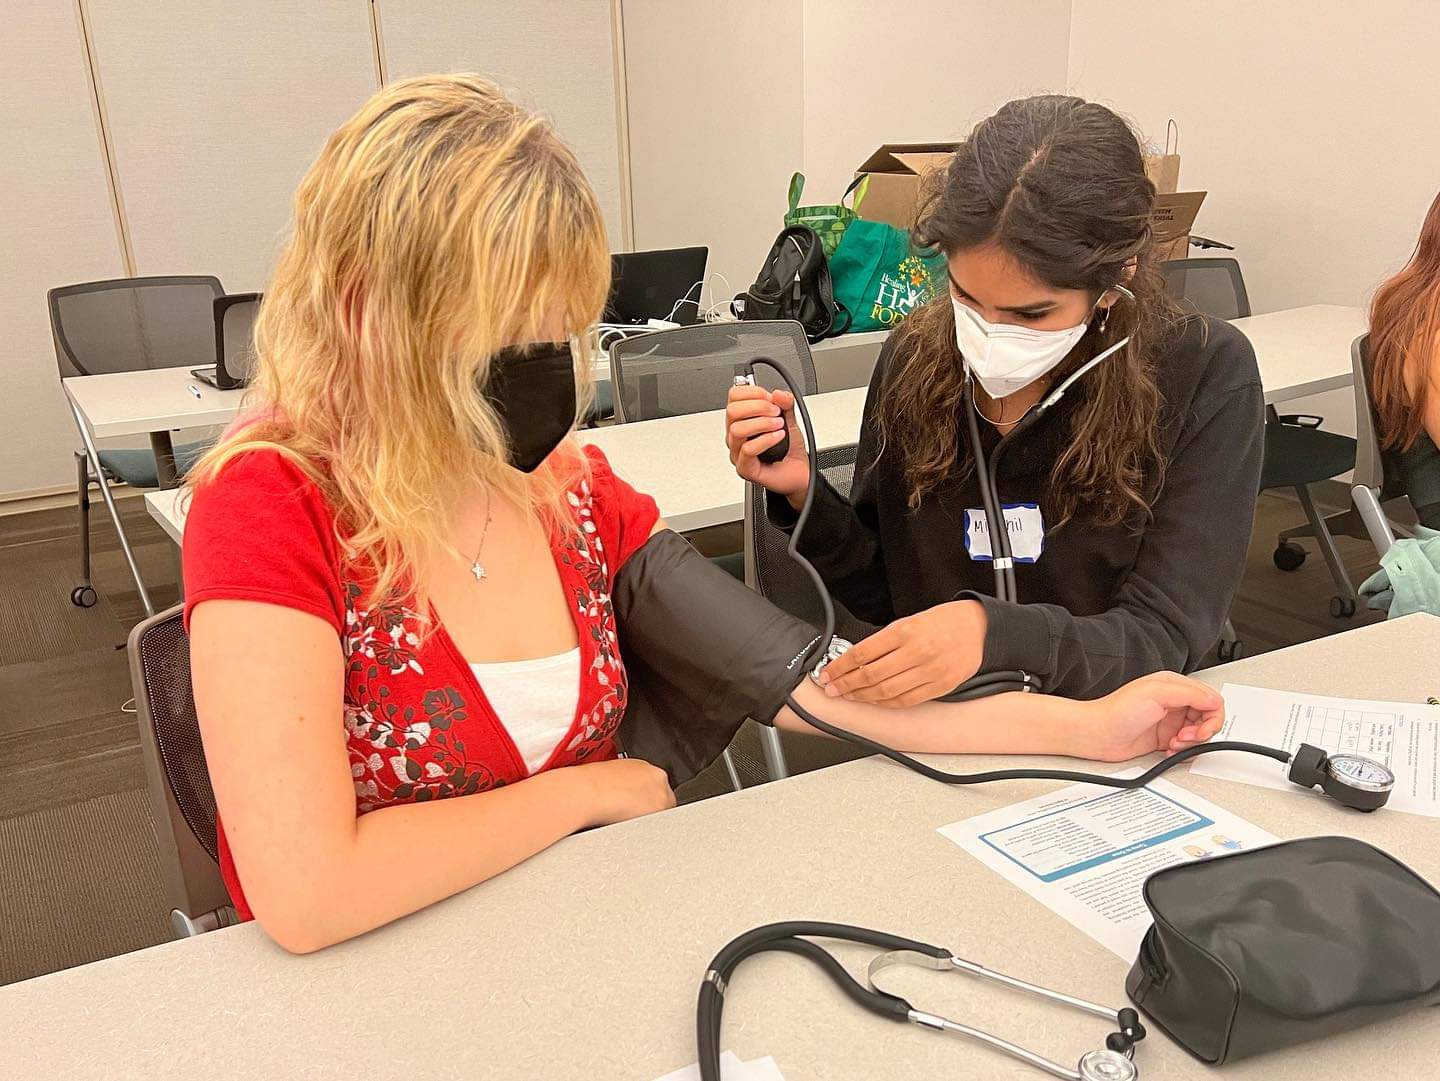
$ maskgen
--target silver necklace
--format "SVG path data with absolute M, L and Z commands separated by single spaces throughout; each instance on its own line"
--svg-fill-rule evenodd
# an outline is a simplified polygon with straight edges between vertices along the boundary
M 488 577 L 487 569 L 481 561 L 481 556 L 483 549 L 493 517 L 490 493 L 487 488 L 486 497 L 486 515 L 485 522 L 475 556 L 470 566 L 470 571 L 477 582 L 484 580 Z
M 1004 420 L 1004 399 L 999 399 L 1000 411 L 999 419 L 988 417 L 980 407 L 972 387 L 971 403 L 977 415 L 997 429 L 1003 426 L 1013 426 L 1025 417 L 1035 406 L 1031 406 L 1015 420 Z M 1048 385 L 1051 380 L 1051 376 L 1047 375 L 1038 380 L 1042 388 L 1042 399 L 1044 389 L 1048 389 Z

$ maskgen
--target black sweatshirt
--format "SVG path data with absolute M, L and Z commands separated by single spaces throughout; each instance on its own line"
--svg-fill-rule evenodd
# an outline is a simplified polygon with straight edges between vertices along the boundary
M 949 601 L 970 598 L 983 602 L 988 622 L 981 672 L 1019 669 L 1040 676 L 1045 691 L 1080 698 L 1099 697 L 1140 675 L 1159 670 L 1192 671 L 1216 640 L 1241 578 L 1255 510 L 1263 448 L 1263 396 L 1253 350 L 1242 334 L 1225 322 L 1198 316 L 1187 321 L 1157 361 L 1164 479 L 1147 521 L 1104 526 L 1085 521 L 1083 510 L 1058 530 L 1046 529 L 1043 553 L 1036 562 L 1015 564 L 1019 604 L 996 601 L 992 565 L 971 559 L 963 546 L 964 511 L 983 506 L 974 472 L 958 477 L 970 455 L 963 445 L 955 476 L 939 484 L 910 512 L 902 467 L 895 453 L 880 454 L 874 416 L 893 358 L 900 335 L 891 336 L 879 356 L 864 410 L 851 501 L 821 484 L 800 546 L 841 602 L 860 620 L 880 625 Z M 1003 503 L 1037 502 L 1045 510 L 1049 474 L 1070 428 L 1070 413 L 1083 399 L 1084 377 L 1064 398 L 1006 449 L 996 485 Z M 795 517 L 787 501 L 771 494 L 768 516 L 780 528 L 792 528 Z M 980 422 L 987 454 L 999 439 L 993 428 Z

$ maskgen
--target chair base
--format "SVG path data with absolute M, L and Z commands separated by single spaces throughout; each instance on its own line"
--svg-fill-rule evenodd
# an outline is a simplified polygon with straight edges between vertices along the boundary
M 1305 551 L 1292 543 L 1295 537 L 1309 537 L 1316 541 L 1338 591 L 1331 601 L 1330 612 L 1335 618 L 1347 618 L 1355 613 L 1358 596 L 1341 559 L 1329 526 L 1333 520 L 1340 535 L 1365 536 L 1359 516 L 1353 509 L 1325 518 L 1321 516 L 1307 486 L 1301 485 L 1292 488 L 1306 516 L 1306 523 L 1278 533 L 1274 562 L 1280 570 L 1296 570 L 1304 561 Z

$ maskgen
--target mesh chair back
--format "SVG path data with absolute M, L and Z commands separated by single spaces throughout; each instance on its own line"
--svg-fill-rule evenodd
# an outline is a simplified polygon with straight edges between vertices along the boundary
M 1161 263 L 1167 294 L 1202 314 L 1226 320 L 1251 316 L 1252 311 L 1238 261 L 1233 258 L 1218 257 L 1172 260 Z
M 50 290 L 47 295 L 53 336 L 62 377 L 208 364 L 214 355 L 213 298 L 224 293 L 220 281 L 213 276 L 182 276 L 133 278 L 77 284 Z
M 192 694 L 188 642 L 181 605 L 144 620 L 131 631 L 128 644 L 131 675 L 154 821 L 171 909 L 193 920 L 229 907 L 230 901 L 219 872 L 215 799 L 210 782 Z
M 255 364 L 254 325 L 262 297 L 261 293 L 225 294 L 212 301 L 218 378 L 225 384 L 236 386 L 248 383 L 253 373 Z
M 610 345 L 610 362 L 617 421 L 630 422 L 722 409 L 735 375 L 744 373 L 744 365 L 758 356 L 768 357 L 783 367 L 808 395 L 817 392 L 815 366 L 803 327 L 797 322 L 780 320 L 702 324 L 630 337 Z M 762 368 L 756 372 L 758 383 L 772 389 L 785 385 L 774 373 Z
M 818 627 L 823 624 L 823 610 L 810 578 L 788 555 L 789 535 L 771 524 L 765 512 L 765 490 L 758 485 L 748 484 L 744 521 L 744 542 L 747 583 L 779 608 Z M 848 498 L 853 485 L 857 446 L 852 443 L 822 450 L 818 454 L 819 471 L 839 493 Z

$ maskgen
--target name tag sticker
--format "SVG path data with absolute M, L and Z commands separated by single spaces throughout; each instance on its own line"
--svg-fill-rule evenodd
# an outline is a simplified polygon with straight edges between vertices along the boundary
M 1044 528 L 1043 519 L 1038 503 L 1003 504 L 1003 516 L 1007 527 L 1012 555 L 1016 563 L 1035 563 L 1043 552 L 1044 542 Z M 973 561 L 992 561 L 993 555 L 987 517 L 982 508 L 971 508 L 966 510 L 964 517 L 964 545 Z

